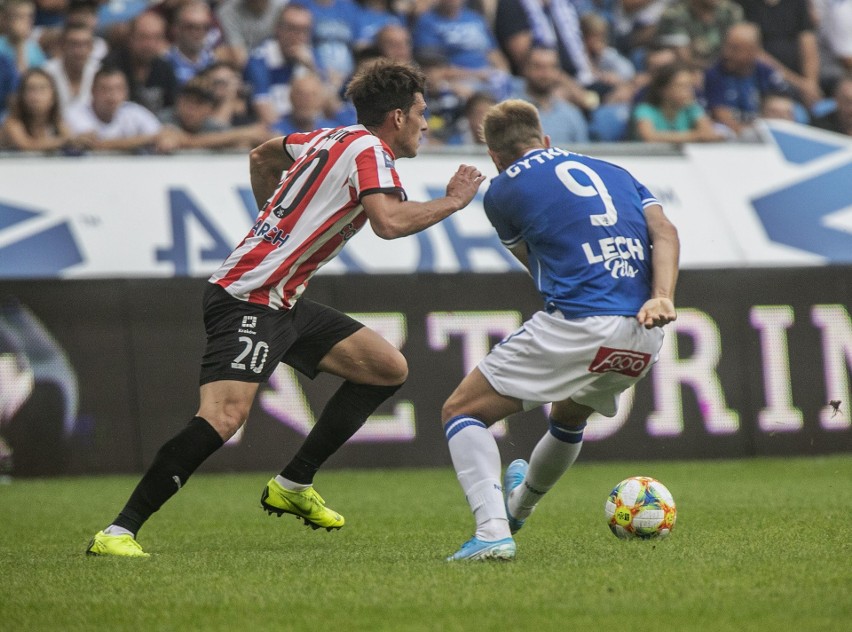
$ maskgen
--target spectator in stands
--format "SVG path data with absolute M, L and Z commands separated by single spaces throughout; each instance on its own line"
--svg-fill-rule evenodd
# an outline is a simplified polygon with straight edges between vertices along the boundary
M 252 111 L 248 99 L 248 89 L 244 82 L 240 73 L 231 63 L 222 61 L 213 64 L 199 75 L 208 83 L 215 100 L 213 113 L 210 117 L 225 127 L 240 126 L 256 122 L 257 118 Z
M 417 58 L 417 63 L 426 77 L 426 88 L 424 96 L 427 105 L 426 116 L 428 127 L 428 134 L 423 141 L 430 144 L 445 144 L 449 137 L 455 133 L 457 121 L 462 116 L 465 102 L 476 91 L 465 83 L 454 80 L 452 76 L 452 69 L 445 57 L 438 55 L 427 55 Z
M 585 109 L 593 109 L 598 103 L 597 94 L 584 88 L 594 82 L 594 75 L 584 46 L 579 24 L 580 14 L 571 0 L 499 0 L 495 18 L 495 33 L 500 46 L 507 56 L 514 74 L 521 74 L 529 51 L 534 46 L 552 48 L 558 52 L 562 72 L 561 87 L 567 99 Z
M 178 86 L 172 66 L 163 56 L 167 50 L 166 29 L 166 21 L 159 15 L 147 10 L 134 18 L 131 24 L 129 39 L 126 46 L 112 51 L 104 61 L 104 65 L 117 67 L 123 71 L 129 86 L 129 100 L 143 106 L 156 115 L 174 105 Z
M 800 100 L 810 107 L 822 98 L 823 94 L 819 86 L 820 66 L 819 53 L 814 23 L 810 11 L 809 0 L 737 0 L 743 8 L 745 19 L 756 24 L 762 33 L 764 60 L 781 72 L 785 80 L 796 89 Z
M 796 120 L 795 111 L 795 101 L 789 96 L 782 94 L 767 93 L 763 98 L 760 109 L 760 118 L 765 119 L 784 120 L 793 122 Z
M 33 0 L 6 0 L 0 11 L 0 55 L 7 57 L 14 63 L 18 73 L 24 73 L 28 68 L 41 67 L 46 60 L 46 56 L 33 35 L 35 12 L 36 8 Z
M 357 123 L 357 113 L 353 103 L 345 97 L 345 86 L 344 89 L 335 93 L 330 91 L 324 109 L 326 118 L 334 121 L 337 126 L 349 126 Z M 358 49 L 355 53 L 355 59 L 356 65 L 355 74 L 359 73 L 368 65 L 383 57 L 379 50 L 376 46 L 369 46 Z
M 418 17 L 427 11 L 432 7 L 434 0 L 392 0 L 394 13 L 398 15 L 406 25 L 415 23 Z M 494 0 L 487 0 L 490 2 Z
M 379 30 L 376 36 L 376 46 L 382 56 L 392 61 L 399 63 L 412 63 L 414 60 L 414 54 L 410 30 L 402 26 L 392 25 L 387 25 Z
M 466 102 L 464 108 L 464 116 L 457 121 L 457 132 L 447 140 L 447 145 L 464 145 L 468 146 L 485 145 L 482 133 L 482 122 L 485 114 L 489 108 L 498 102 L 490 92 L 484 91 L 474 92 Z
M 833 92 L 834 86 L 838 79 L 845 74 L 852 72 L 852 0 L 814 0 L 814 8 L 817 16 L 820 65 L 820 84 L 824 93 L 829 94 Z
M 787 94 L 791 90 L 780 73 L 759 59 L 761 54 L 761 36 L 758 27 L 754 23 L 742 22 L 730 27 L 725 37 L 719 61 L 705 72 L 704 88 L 708 109 L 713 120 L 728 127 L 738 137 L 753 134 L 752 124 L 758 116 L 762 100 L 769 93 Z
M 609 17 L 612 27 L 612 38 L 614 46 L 635 65 L 643 62 L 645 49 L 651 45 L 657 31 L 657 25 L 662 14 L 669 5 L 669 0 L 615 0 L 612 13 Z
M 389 25 L 402 26 L 401 19 L 391 12 L 389 5 L 389 0 L 357 0 L 360 7 L 360 18 L 355 44 L 358 49 L 374 45 L 376 41 L 376 36 L 381 29 Z
M 216 102 L 216 98 L 203 77 L 195 77 L 184 84 L 178 94 L 175 109 L 166 112 L 162 120 L 168 133 L 158 135 L 155 149 L 160 153 L 169 153 L 181 149 L 249 149 L 261 144 L 272 137 L 272 132 L 260 124 L 252 124 L 236 127 L 223 124 L 213 118 Z
M 697 63 L 706 69 L 718 59 L 724 34 L 730 26 L 743 20 L 743 12 L 741 7 L 730 0 L 678 0 L 663 13 L 658 24 L 658 36 L 663 44 L 677 47 L 682 61 Z
M 285 136 L 294 132 L 306 132 L 321 128 L 337 127 L 337 121 L 324 117 L 324 109 L 328 99 L 326 92 L 326 87 L 318 75 L 311 73 L 293 79 L 290 92 L 291 111 L 277 122 L 274 128 L 277 133 Z
M 216 10 L 216 15 L 222 29 L 226 43 L 232 50 L 234 57 L 232 61 L 239 67 L 243 67 L 247 62 L 251 51 L 262 44 L 266 40 L 274 35 L 276 27 L 282 8 L 287 4 L 288 0 L 224 0 Z
M 675 48 L 662 46 L 657 42 L 653 42 L 648 48 L 644 57 L 644 68 L 635 74 L 632 84 L 633 92 L 632 103 L 635 105 L 645 100 L 647 87 L 650 83 L 651 78 L 658 69 L 678 62 L 680 58 Z
M 54 152 L 70 147 L 75 142 L 68 127 L 63 120 L 57 90 L 52 77 L 41 68 L 31 68 L 22 75 L 19 87 L 13 98 L 9 113 L 0 128 L 0 148 L 25 151 Z
M 282 9 L 276 26 L 275 37 L 267 40 L 253 51 L 245 71 L 245 77 L 251 89 L 251 102 L 258 120 L 268 125 L 273 125 L 282 117 L 290 112 L 292 106 L 289 98 L 290 84 L 295 77 L 311 72 L 318 72 L 311 41 L 313 18 L 311 12 L 303 5 L 292 3 Z
M 352 75 L 355 65 L 353 52 L 360 21 L 360 10 L 353 0 L 298 0 L 311 11 L 313 18 L 313 44 L 318 66 L 327 80 L 336 91 L 342 88 L 344 81 Z
M 588 127 L 580 109 L 563 98 L 559 95 L 560 71 L 558 54 L 554 49 L 535 46 L 529 50 L 523 69 L 523 87 L 512 96 L 531 102 L 538 109 L 544 133 L 548 135 L 555 146 L 589 142 Z
M 648 87 L 646 101 L 637 105 L 633 113 L 634 132 L 636 139 L 647 142 L 667 142 L 672 143 L 724 141 L 723 136 L 714 129 L 713 124 L 703 108 L 696 102 L 695 87 L 695 78 L 691 68 L 681 63 L 677 63 L 658 69 L 654 74 Z
M 433 8 L 418 17 L 412 36 L 416 56 L 440 56 L 448 60 L 447 78 L 465 83 L 473 90 L 490 90 L 498 100 L 507 97 L 509 86 L 508 62 L 498 48 L 495 40 L 482 16 L 466 7 L 467 0 L 436 0 Z
M 138 151 L 153 147 L 159 139 L 162 129 L 162 125 L 154 114 L 142 105 L 128 100 L 129 94 L 129 86 L 126 76 L 119 68 L 105 65 L 96 73 L 93 83 L 91 104 L 79 104 L 69 110 L 66 119 L 72 133 L 90 135 L 93 139 L 90 145 L 94 150 Z
M 58 44 L 61 29 L 67 21 L 67 13 L 69 5 L 69 0 L 34 0 L 35 10 L 32 37 L 38 43 L 45 55 L 47 60 L 56 54 L 56 48 Z
M 98 17 L 98 7 L 102 4 L 101 0 L 71 0 L 66 15 L 65 26 L 78 25 L 87 26 L 94 33 L 93 48 L 91 56 L 99 61 L 104 59 L 109 51 L 106 40 L 98 35 L 99 22 Z
M 102 33 L 110 51 L 124 47 L 129 37 L 134 19 L 144 12 L 151 9 L 151 3 L 147 0 L 99 0 L 98 15 L 98 27 L 95 31 Z
M 61 27 L 65 18 L 67 9 L 69 4 L 68 0 L 35 0 L 35 25 L 40 28 L 49 27 Z
M 833 96 L 837 107 L 831 112 L 817 119 L 812 123 L 817 127 L 849 136 L 852 136 L 852 75 L 846 75 L 837 82 Z
M 609 26 L 606 20 L 596 13 L 587 13 L 581 19 L 580 24 L 586 50 L 595 80 L 589 87 L 597 93 L 602 101 L 629 101 L 633 94 L 632 81 L 636 73 L 633 64 L 613 47 L 609 45 Z
M 174 13 L 173 30 L 173 44 L 165 56 L 172 66 L 177 82 L 181 85 L 187 82 L 213 63 L 216 59 L 213 49 L 210 45 L 208 35 L 213 25 L 213 17 L 209 5 L 203 0 L 190 0 L 181 5 Z
M 94 55 L 95 34 L 89 26 L 78 22 L 71 22 L 63 27 L 60 40 L 59 55 L 47 61 L 43 67 L 52 77 L 56 84 L 63 113 L 76 103 L 88 103 L 91 98 L 92 81 L 101 63 Z
M 16 88 L 18 81 L 18 73 L 13 61 L 10 58 L 0 55 L 0 120 L 2 120 L 8 106 L 9 100 Z

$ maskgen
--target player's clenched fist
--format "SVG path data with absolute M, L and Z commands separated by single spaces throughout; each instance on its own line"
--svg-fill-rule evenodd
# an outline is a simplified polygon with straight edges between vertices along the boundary
M 447 197 L 452 197 L 460 200 L 460 208 L 466 206 L 474 197 L 485 177 L 475 166 L 461 164 L 450 180 L 447 186 L 446 193 Z

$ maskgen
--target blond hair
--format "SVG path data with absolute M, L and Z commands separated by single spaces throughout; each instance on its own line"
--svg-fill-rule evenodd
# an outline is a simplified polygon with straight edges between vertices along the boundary
M 483 137 L 489 149 L 505 162 L 512 162 L 529 149 L 544 146 L 544 137 L 537 109 L 531 104 L 525 101 L 517 99 L 510 99 L 493 106 L 487 111 L 483 119 L 482 128 Z

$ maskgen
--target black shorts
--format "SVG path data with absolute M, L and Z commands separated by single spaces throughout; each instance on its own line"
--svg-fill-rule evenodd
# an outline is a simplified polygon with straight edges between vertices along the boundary
M 232 380 L 244 382 L 266 382 L 281 361 L 311 378 L 316 377 L 318 364 L 334 345 L 362 328 L 363 324 L 330 307 L 302 298 L 288 311 L 273 309 L 234 298 L 219 285 L 210 284 L 204 293 L 203 309 L 207 343 L 201 366 L 200 384 L 223 380 Z

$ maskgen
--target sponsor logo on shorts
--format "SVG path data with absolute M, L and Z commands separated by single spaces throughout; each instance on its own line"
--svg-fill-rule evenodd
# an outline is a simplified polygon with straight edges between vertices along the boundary
M 242 333 L 252 335 L 256 335 L 257 316 L 243 316 L 241 326 L 238 330 L 238 333 Z
M 600 373 L 614 372 L 633 377 L 639 377 L 650 364 L 651 358 L 650 354 L 629 350 L 600 347 L 594 359 L 588 368 L 589 372 Z

